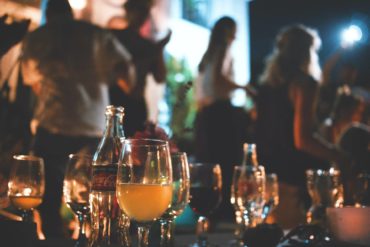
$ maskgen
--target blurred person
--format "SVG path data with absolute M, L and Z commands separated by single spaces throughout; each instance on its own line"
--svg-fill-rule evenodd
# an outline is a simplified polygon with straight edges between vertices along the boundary
M 345 85 L 349 86 L 352 91 L 357 91 L 356 94 L 361 93 L 363 97 L 370 98 L 370 45 L 367 43 L 357 43 L 349 47 L 340 48 L 327 59 L 324 64 L 323 71 L 322 83 L 320 86 L 320 94 L 318 106 L 318 117 L 322 120 L 328 117 L 328 115 L 333 108 L 336 96 L 337 89 Z
M 125 121 L 124 125 L 125 135 L 129 137 L 135 134 L 135 132 L 143 130 L 148 117 L 147 103 L 145 99 L 145 89 L 147 82 L 147 77 L 150 73 L 153 76 L 156 83 L 165 83 L 167 69 L 166 69 L 163 51 L 166 44 L 169 42 L 171 33 L 170 31 L 167 36 L 156 42 L 150 39 L 143 37 L 140 31 L 150 16 L 150 11 L 153 6 L 153 0 L 127 0 L 123 5 L 126 15 L 127 27 L 124 29 L 115 29 L 111 31 L 128 50 L 131 53 L 136 73 L 136 78 L 134 86 L 128 90 L 124 82 L 118 79 L 117 83 L 110 87 L 110 97 L 112 105 L 123 105 L 125 108 Z
M 272 214 L 273 219 L 284 228 L 291 228 L 301 223 L 305 223 L 305 215 L 308 207 L 309 199 L 306 189 L 305 171 L 309 169 L 328 168 L 334 164 L 344 168 L 348 157 L 332 143 L 326 141 L 315 131 L 318 123 L 316 119 L 316 108 L 321 71 L 318 58 L 318 51 L 321 41 L 317 31 L 300 24 L 284 27 L 277 35 L 273 52 L 266 61 L 265 69 L 260 78 L 257 100 L 256 140 L 258 157 L 259 162 L 265 166 L 267 173 L 277 173 L 279 178 L 279 205 Z
M 26 34 L 28 29 L 31 22 L 30 20 L 26 19 L 18 21 L 9 21 L 10 17 L 9 15 L 5 14 L 2 16 L 0 16 L 0 38 L 1 42 L 0 49 L 0 58 L 11 48 L 22 40 Z
M 32 150 L 34 155 L 42 157 L 45 162 L 46 187 L 42 205 L 39 207 L 42 219 L 42 228 L 47 238 L 63 237 L 62 221 L 59 210 L 61 205 L 64 173 L 69 154 L 78 152 L 83 149 L 93 153 L 100 139 L 105 126 L 104 118 L 105 108 L 109 104 L 108 83 L 109 76 L 113 74 L 125 81 L 126 85 L 130 86 L 132 72 L 129 53 L 114 37 L 110 32 L 83 21 L 74 20 L 68 0 L 48 0 L 46 11 L 47 23 L 27 35 L 24 41 L 22 63 L 25 84 L 33 88 L 37 96 L 37 104 L 34 114 L 34 118 L 38 124 Z
M 338 88 L 334 105 L 329 117 L 323 123 L 320 129 L 320 133 L 329 141 L 339 146 L 348 153 L 350 160 L 349 172 L 342 177 L 344 180 L 344 187 L 345 205 L 351 205 L 354 203 L 355 185 L 357 176 L 362 173 L 370 174 L 370 149 L 370 127 L 366 122 L 366 118 L 364 117 L 367 102 L 363 99 L 361 95 L 357 95 L 347 84 Z
M 23 85 L 20 70 L 19 61 L 21 42 L 29 28 L 31 21 L 26 19 L 17 20 L 11 15 L 5 14 L 0 17 L 0 208 L 5 208 L 9 206 L 9 199 L 7 195 L 7 185 L 13 157 L 14 154 L 25 153 L 29 150 L 29 146 L 31 138 L 31 134 L 29 128 L 29 124 L 32 113 L 31 90 Z
M 331 112 L 329 116 L 323 123 L 321 129 L 321 135 L 326 138 L 329 142 L 338 143 L 345 129 L 353 123 L 359 123 L 364 121 L 364 116 L 366 105 L 365 101 L 361 97 L 354 94 L 351 89 L 347 84 L 343 86 L 338 88 L 335 101 Z
M 206 162 L 219 163 L 222 169 L 223 185 L 223 199 L 218 211 L 219 217 L 223 220 L 227 220 L 234 219 L 234 211 L 230 201 L 230 188 L 233 170 L 233 166 L 241 164 L 243 153 L 243 144 L 247 139 L 247 128 L 249 121 L 249 116 L 243 108 L 232 106 L 231 101 L 232 91 L 240 88 L 245 89 L 245 87 L 239 85 L 234 81 L 233 60 L 230 49 L 235 37 L 237 29 L 237 25 L 233 18 L 225 16 L 217 20 L 212 29 L 208 46 L 198 66 L 198 73 L 195 83 L 195 99 L 198 107 L 195 124 L 195 158 L 200 162 Z

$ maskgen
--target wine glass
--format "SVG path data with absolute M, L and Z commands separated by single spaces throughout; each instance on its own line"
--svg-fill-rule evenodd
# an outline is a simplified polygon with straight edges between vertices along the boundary
M 44 194 L 45 188 L 44 162 L 42 158 L 34 156 L 28 155 L 14 155 L 13 158 L 13 164 L 8 184 L 8 195 L 11 202 L 14 206 L 22 211 L 22 217 L 23 221 L 30 222 L 32 221 L 32 211 L 38 206 L 42 203 L 42 198 Z
M 210 224 L 208 218 L 220 204 L 222 199 L 222 178 L 221 169 L 219 164 L 209 163 L 195 163 L 190 165 L 190 200 L 189 204 L 192 209 L 195 213 L 199 215 L 196 232 L 197 236 L 197 243 L 194 244 L 194 246 L 207 246 L 209 245 L 207 237 L 207 233 L 209 229 Z
M 308 192 L 312 200 L 312 204 L 307 213 L 307 222 L 312 224 L 316 223 L 321 224 L 326 224 L 326 207 L 341 207 L 343 203 L 343 185 L 341 179 L 340 171 L 334 168 L 330 168 L 329 170 L 320 170 L 322 169 L 314 170 L 311 169 L 306 171 L 307 186 Z
M 168 141 L 149 139 L 127 139 L 123 141 L 123 146 L 118 167 L 116 191 L 117 195 L 117 199 L 120 207 L 129 218 L 136 221 L 138 226 L 138 246 L 143 247 L 148 246 L 148 241 L 149 229 L 153 222 L 161 217 L 170 205 L 172 200 L 172 168 Z
M 187 160 L 187 156 L 185 152 L 171 153 L 171 160 L 173 172 L 172 193 L 172 202 L 170 206 L 166 211 L 164 215 L 160 218 L 161 230 L 161 241 L 160 246 L 165 247 L 173 246 L 172 229 L 172 223 L 175 218 L 181 214 L 188 203 L 189 199 L 190 179 L 189 169 L 189 165 Z
M 90 211 L 89 202 L 89 195 L 91 190 L 92 162 L 92 157 L 86 154 L 70 154 L 66 169 L 63 189 L 64 199 L 69 208 L 76 214 L 79 222 L 79 233 L 78 238 L 76 242 L 75 247 L 81 247 L 87 245 L 87 240 L 85 228 L 85 222 L 88 215 Z
M 268 216 L 277 206 L 279 202 L 279 193 L 278 178 L 277 174 L 273 173 L 268 173 L 270 174 L 266 174 L 265 197 L 264 195 L 265 200 L 264 207 L 263 205 L 261 220 L 264 222 L 266 222 Z
M 241 211 L 241 215 L 242 219 L 239 219 L 241 226 L 238 226 L 241 228 L 240 232 L 243 233 L 246 227 L 255 227 L 259 223 L 264 203 L 265 189 L 265 174 L 263 166 L 253 167 L 255 166 L 235 166 L 233 174 L 232 185 L 231 201 L 235 209 Z M 240 238 L 242 236 L 236 236 Z

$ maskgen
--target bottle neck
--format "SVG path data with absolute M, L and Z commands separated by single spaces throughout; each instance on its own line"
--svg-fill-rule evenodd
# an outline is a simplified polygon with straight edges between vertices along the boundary
M 243 165 L 246 166 L 253 166 L 257 167 L 258 165 L 256 149 L 256 145 L 254 144 L 244 144 L 244 156 Z
M 117 137 L 122 138 L 124 137 L 123 122 L 123 114 L 114 114 L 112 115 L 106 115 L 106 127 L 104 132 L 104 136 L 107 137 Z

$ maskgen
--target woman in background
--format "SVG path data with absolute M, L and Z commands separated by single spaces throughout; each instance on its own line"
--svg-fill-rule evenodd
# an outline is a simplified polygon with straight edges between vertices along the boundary
M 280 181 L 279 186 L 280 203 L 271 217 L 284 228 L 288 229 L 305 222 L 305 215 L 307 207 L 304 203 L 308 199 L 306 188 L 305 170 L 312 168 L 328 168 L 331 161 L 340 166 L 346 160 L 345 155 L 332 144 L 326 141 L 315 133 L 316 124 L 316 104 L 321 73 L 318 58 L 318 50 L 321 44 L 320 37 L 316 31 L 303 25 L 294 25 L 282 29 L 277 36 L 274 51 L 268 59 L 265 69 L 260 79 L 260 85 L 258 91 L 257 104 L 256 138 L 258 158 L 260 163 L 266 167 L 266 171 L 277 173 Z
M 233 219 L 234 211 L 230 203 L 230 189 L 233 167 L 241 163 L 243 150 L 242 151 L 243 144 L 247 138 L 247 131 L 249 120 L 248 114 L 242 108 L 236 107 L 231 104 L 231 95 L 234 90 L 240 88 L 245 89 L 245 86 L 240 86 L 234 82 L 233 60 L 230 49 L 235 38 L 237 25 L 232 18 L 226 16 L 217 20 L 211 31 L 211 35 L 207 49 L 200 62 L 198 69 L 198 76 L 195 82 L 195 92 L 198 109 L 195 126 L 195 139 L 196 149 L 195 158 L 200 162 L 209 162 L 218 163 L 222 166 L 223 186 L 223 199 L 219 211 L 223 219 Z

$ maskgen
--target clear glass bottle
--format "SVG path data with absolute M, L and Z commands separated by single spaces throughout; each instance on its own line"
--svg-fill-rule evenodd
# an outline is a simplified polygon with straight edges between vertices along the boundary
M 106 119 L 106 124 L 103 136 L 93 157 L 92 191 L 90 195 L 91 219 L 91 234 L 89 246 L 94 247 L 114 245 L 126 246 L 130 246 L 129 233 L 129 220 L 120 209 L 116 197 L 116 179 L 119 156 L 121 151 L 124 134 L 123 126 L 124 108 L 119 106 L 117 107 L 110 105 L 106 107 L 105 115 Z
M 256 144 L 252 143 L 245 143 L 243 147 L 244 152 L 244 156 L 242 164 L 242 173 L 246 174 L 239 177 L 239 186 L 247 190 L 243 193 L 249 198 L 245 202 L 243 214 L 244 223 L 246 227 L 254 227 L 258 224 L 262 222 L 262 211 L 264 204 L 265 183 L 266 179 L 265 171 L 264 167 L 258 164 L 257 157 Z

